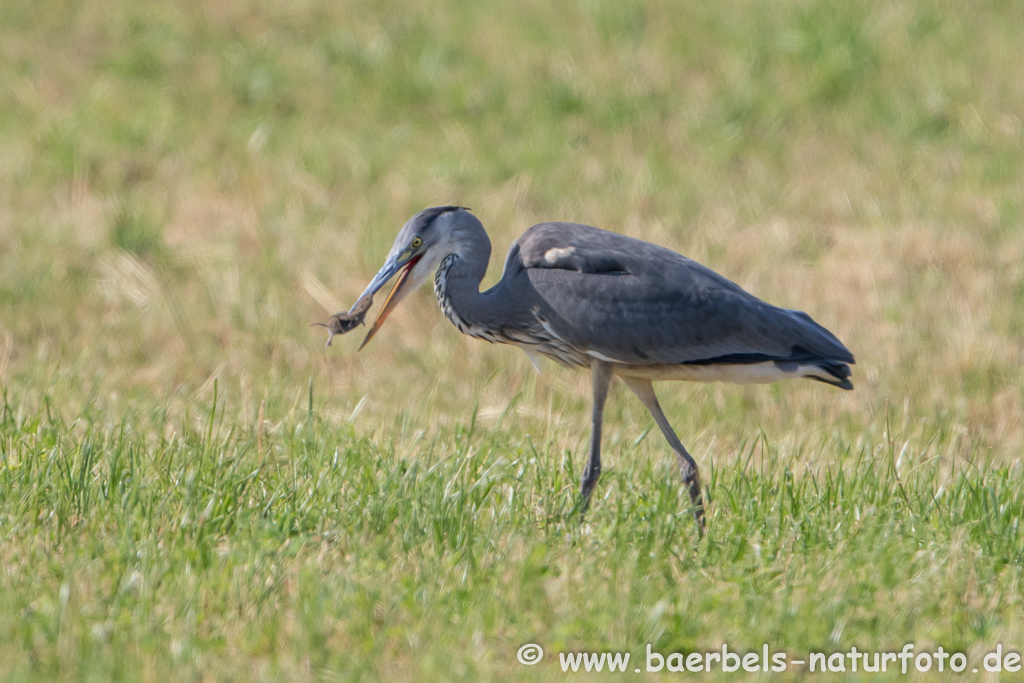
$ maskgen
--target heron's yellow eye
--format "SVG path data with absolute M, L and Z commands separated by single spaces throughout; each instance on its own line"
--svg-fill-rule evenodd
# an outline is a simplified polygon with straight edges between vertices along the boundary
M 422 245 L 423 241 L 421 237 L 417 236 L 416 238 L 415 236 L 411 242 L 411 245 L 414 249 L 418 248 Z

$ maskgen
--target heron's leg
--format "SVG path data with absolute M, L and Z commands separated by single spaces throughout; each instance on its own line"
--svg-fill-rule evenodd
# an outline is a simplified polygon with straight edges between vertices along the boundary
M 611 381 L 613 376 L 612 367 L 609 363 L 595 359 L 591 365 L 591 371 L 593 403 L 592 431 L 588 463 L 583 472 L 580 491 L 581 495 L 580 510 L 581 519 L 588 506 L 592 492 L 601 474 L 601 467 L 600 454 L 602 433 L 603 411 Z
M 650 380 L 628 377 L 621 378 L 650 412 L 670 446 L 676 451 L 682 476 L 694 506 L 694 515 L 701 528 L 704 529 L 704 515 L 700 477 L 696 463 L 681 443 L 668 421 L 660 405 Z

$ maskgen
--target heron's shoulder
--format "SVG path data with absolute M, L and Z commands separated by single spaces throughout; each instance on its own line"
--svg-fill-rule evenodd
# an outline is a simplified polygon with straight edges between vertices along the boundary
M 587 273 L 623 273 L 640 274 L 642 267 L 657 263 L 672 263 L 681 264 L 690 261 L 683 256 L 665 248 L 634 238 L 582 224 L 563 222 L 548 222 L 531 226 L 514 244 L 525 268 L 572 270 Z
M 535 225 L 526 230 L 516 242 L 520 247 L 524 255 L 531 256 L 538 255 L 543 258 L 543 253 L 552 248 L 563 248 L 570 247 L 594 249 L 609 248 L 615 249 L 639 245 L 655 246 L 649 243 L 606 230 L 583 224 L 567 222 L 543 222 Z

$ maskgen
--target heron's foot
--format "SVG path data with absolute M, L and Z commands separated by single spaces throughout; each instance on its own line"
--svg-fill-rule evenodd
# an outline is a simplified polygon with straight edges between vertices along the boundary
M 699 537 L 702 539 L 706 531 L 705 517 L 703 504 L 699 503 L 693 510 L 693 514 L 698 526 Z
M 594 489 L 600 477 L 601 471 L 600 465 L 588 465 L 582 477 L 580 492 L 579 513 L 581 524 L 584 520 L 585 514 L 589 506 L 591 497 Z
M 582 525 L 586 519 L 586 513 L 589 508 L 589 497 L 585 498 L 581 496 L 572 507 L 567 516 L 567 520 L 571 521 L 573 520 Z
M 684 460 L 681 464 L 682 476 L 685 483 L 693 505 L 693 514 L 698 526 L 702 538 L 706 529 L 705 522 L 704 505 L 703 501 L 701 480 L 695 463 Z

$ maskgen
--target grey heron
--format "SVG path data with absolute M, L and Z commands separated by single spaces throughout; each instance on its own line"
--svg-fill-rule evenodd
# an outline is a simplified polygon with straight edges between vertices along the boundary
M 805 313 L 769 305 L 708 268 L 666 248 L 590 226 L 563 222 L 542 223 L 529 228 L 509 249 L 501 280 L 487 291 L 479 291 L 491 255 L 491 243 L 481 222 L 464 207 L 442 206 L 419 211 L 401 229 L 383 266 L 348 313 L 336 315 L 327 326 L 332 334 L 347 332 L 361 322 L 376 292 L 397 274 L 398 278 L 360 348 L 370 341 L 393 309 L 434 272 L 435 295 L 444 314 L 462 333 L 491 342 L 519 346 L 536 362 L 541 355 L 569 368 L 588 368 L 591 373 L 593 407 L 589 455 L 580 486 L 580 513 L 585 512 L 601 472 L 601 437 L 604 407 L 612 379 L 618 376 L 649 411 L 676 456 L 699 525 L 703 528 L 702 488 L 697 465 L 675 433 L 659 403 L 652 382 L 664 380 L 723 381 L 738 383 L 766 383 L 788 378 L 809 378 L 847 390 L 852 389 L 850 364 L 856 362 L 848 349 L 830 332 Z

